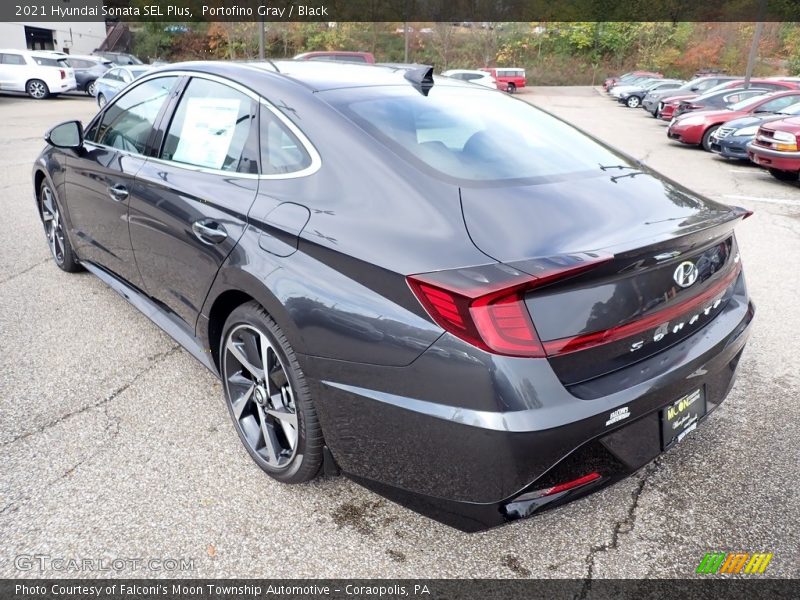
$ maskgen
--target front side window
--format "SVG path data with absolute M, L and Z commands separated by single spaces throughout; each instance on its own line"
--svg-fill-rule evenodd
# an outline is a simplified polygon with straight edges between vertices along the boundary
M 242 156 L 255 119 L 255 104 L 251 98 L 240 92 L 220 83 L 194 77 L 186 88 L 167 132 L 161 155 L 162 159 L 216 170 L 253 172 L 256 163 Z
M 154 126 L 156 119 L 178 78 L 174 76 L 167 76 L 147 81 L 135 87 L 121 97 L 105 111 L 97 128 L 90 131 L 86 138 L 99 144 L 138 154 L 145 154 L 148 139 Z

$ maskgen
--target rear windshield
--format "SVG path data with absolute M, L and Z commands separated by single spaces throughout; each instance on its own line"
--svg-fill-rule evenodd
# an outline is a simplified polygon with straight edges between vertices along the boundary
M 390 87 L 323 92 L 323 97 L 367 132 L 412 163 L 432 169 L 439 174 L 465 181 L 484 182 L 549 177 L 584 171 L 602 172 L 602 167 L 623 165 L 619 156 L 577 130 L 527 103 L 498 92 L 440 86 L 433 86 L 427 98 L 410 87 Z

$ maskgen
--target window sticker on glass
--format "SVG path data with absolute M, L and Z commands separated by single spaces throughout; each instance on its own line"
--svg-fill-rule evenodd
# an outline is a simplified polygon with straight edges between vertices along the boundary
M 186 114 L 173 160 L 209 168 L 218 169 L 222 168 L 230 147 L 241 106 L 241 101 L 237 99 L 190 98 L 187 105 Z

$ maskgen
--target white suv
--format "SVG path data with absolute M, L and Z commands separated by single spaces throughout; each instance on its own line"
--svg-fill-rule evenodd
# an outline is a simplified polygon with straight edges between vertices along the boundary
M 477 70 L 453 69 L 442 73 L 443 76 L 458 79 L 493 89 L 497 88 L 495 79 L 488 72 Z
M 77 86 L 74 71 L 67 63 L 66 56 L 54 52 L 5 49 L 0 49 L 0 90 L 9 91 L 25 92 L 34 99 L 44 99 L 51 95 L 75 90 Z

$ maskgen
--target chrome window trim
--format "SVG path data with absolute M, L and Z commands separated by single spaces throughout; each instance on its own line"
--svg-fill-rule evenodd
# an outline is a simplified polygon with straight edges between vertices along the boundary
M 168 76 L 182 76 L 200 78 L 216 82 L 229 87 L 247 96 L 274 114 L 295 136 L 311 159 L 311 165 L 301 170 L 289 173 L 269 174 L 255 174 L 207 168 L 128 152 L 93 142 L 86 142 L 98 147 L 107 148 L 134 156 L 140 156 L 146 159 L 157 163 L 199 172 L 238 178 L 271 180 L 276 179 L 291 179 L 309 176 L 317 172 L 321 167 L 321 158 L 315 147 L 305 135 L 289 118 L 263 97 L 250 89 L 236 82 L 226 78 L 211 74 L 185 70 L 168 70 L 144 75 L 135 80 L 137 86 L 151 79 Z M 130 91 L 126 90 L 123 94 L 117 95 L 107 106 L 112 106 L 122 97 Z

